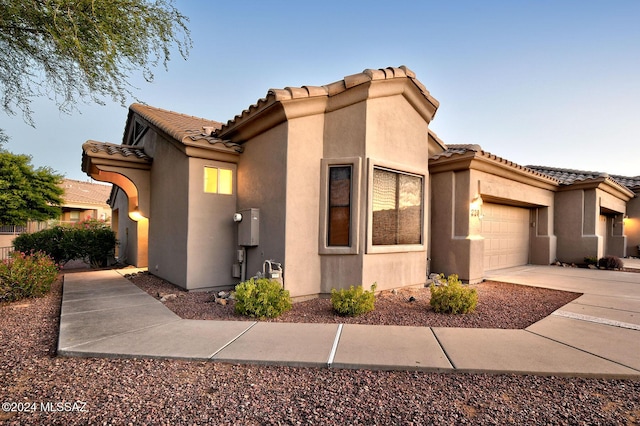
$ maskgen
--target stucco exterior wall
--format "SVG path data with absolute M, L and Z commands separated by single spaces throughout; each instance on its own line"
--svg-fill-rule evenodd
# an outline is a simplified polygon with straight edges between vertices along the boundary
M 427 243 L 430 237 L 427 233 L 429 217 L 429 199 L 428 192 L 429 184 L 428 161 L 429 151 L 428 124 L 403 95 L 397 94 L 393 96 L 375 97 L 367 100 L 366 131 L 366 151 L 367 165 L 363 168 L 365 175 L 363 180 L 367 185 L 367 194 L 371 193 L 373 182 L 372 172 L 374 166 L 387 167 L 394 170 L 421 175 L 423 177 L 422 210 L 422 244 L 407 246 L 373 246 L 371 229 L 372 217 L 371 196 L 363 197 L 364 206 L 361 210 L 366 217 L 366 222 L 361 223 L 361 235 L 366 242 L 362 265 L 362 283 L 366 288 L 374 282 L 378 282 L 378 290 L 382 290 L 406 286 L 425 284 L 427 277 Z
M 627 214 L 628 218 L 624 220 L 625 235 L 627 236 L 627 243 L 626 252 L 627 256 L 640 257 L 640 251 L 637 246 L 640 245 L 640 199 L 637 195 L 627 203 Z
M 607 254 L 619 256 L 624 256 L 623 251 L 626 247 L 626 240 L 622 233 L 622 227 L 618 224 L 619 232 L 614 234 L 613 219 L 600 218 L 603 215 L 622 216 L 626 210 L 625 202 L 598 188 L 591 188 L 560 191 L 556 195 L 555 225 L 558 239 L 557 258 L 563 262 L 583 263 L 585 257 L 594 257 L 599 258 Z
M 484 255 L 485 247 L 482 232 L 482 216 L 471 216 L 470 205 L 473 199 L 479 195 L 486 202 L 516 206 L 530 209 L 534 219 L 531 224 L 530 235 L 529 262 L 539 264 L 550 264 L 556 257 L 556 237 L 554 233 L 553 213 L 554 209 L 554 191 L 547 185 L 534 185 L 535 179 L 528 183 L 526 179 L 514 176 L 506 169 L 499 173 L 497 169 L 489 168 L 480 163 L 474 168 L 469 168 L 431 173 L 431 212 L 432 216 L 430 257 L 432 272 L 457 275 L 464 281 L 474 283 L 484 280 Z
M 138 248 L 138 236 L 137 223 L 129 218 L 128 213 L 128 200 L 126 194 L 120 188 L 116 192 L 115 198 L 112 202 L 112 211 L 118 213 L 117 227 L 116 231 L 119 244 L 118 247 L 118 260 L 127 264 L 137 266 L 139 265 Z
M 321 266 L 321 278 L 320 293 L 328 294 L 334 288 L 339 289 L 363 284 L 363 258 L 366 239 L 366 228 L 363 224 L 367 221 L 366 195 L 367 182 L 365 178 L 367 172 L 363 165 L 366 152 L 366 140 L 367 130 L 366 125 L 367 107 L 365 102 L 360 102 L 325 114 L 324 137 L 322 159 L 358 159 L 359 167 L 354 170 L 354 185 L 359 185 L 358 196 L 352 193 L 354 205 L 351 213 L 355 215 L 353 225 L 358 229 L 354 230 L 352 243 L 355 247 L 351 254 L 324 253 L 320 256 Z M 318 244 L 322 245 L 326 235 L 321 230 L 318 236 Z M 326 186 L 328 182 L 320 182 L 322 187 Z M 326 197 L 325 190 L 319 196 Z
M 287 172 L 287 124 L 283 123 L 251 139 L 244 144 L 244 151 L 240 156 L 237 168 L 238 183 L 237 210 L 260 208 L 259 243 L 258 247 L 247 247 L 246 253 L 247 269 L 247 278 L 261 271 L 265 260 L 272 260 L 283 263 L 285 281 L 288 281 L 288 267 L 285 262 L 286 196 Z
M 236 165 L 231 163 L 198 158 L 189 158 L 188 218 L 187 269 L 187 289 L 197 289 L 222 287 L 226 288 L 230 287 L 235 283 L 231 273 L 235 258 L 236 242 L 236 225 L 233 221 L 233 215 L 236 210 L 237 178 Z M 205 166 L 229 169 L 233 172 L 233 194 L 223 194 L 205 193 L 204 188 Z
M 151 184 L 149 230 L 149 271 L 153 274 L 184 288 L 188 288 L 187 271 L 188 259 L 188 252 L 187 241 L 188 237 L 189 175 L 189 163 L 188 158 L 167 140 L 163 140 L 156 132 L 150 130 L 146 133 L 143 143 L 148 154 L 154 158 L 150 178 Z
M 320 184 L 320 160 L 323 150 L 324 115 L 319 114 L 290 120 L 289 119 L 286 170 L 286 215 L 284 271 L 285 277 L 285 286 L 294 297 L 309 297 L 319 295 L 321 286 L 321 261 L 318 252 L 318 242 L 316 238 L 319 226 Z

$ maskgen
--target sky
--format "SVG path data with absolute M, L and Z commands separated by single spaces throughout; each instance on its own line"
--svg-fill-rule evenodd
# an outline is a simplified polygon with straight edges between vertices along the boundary
M 70 179 L 89 180 L 81 170 L 82 145 L 87 139 L 121 144 L 129 104 L 137 101 L 161 108 L 218 121 L 226 122 L 265 96 L 270 88 L 326 85 L 367 69 L 406 65 L 441 104 L 430 127 L 447 144 L 478 144 L 487 151 L 521 165 L 538 165 L 634 176 L 640 175 L 640 1 L 634 0 L 461 0 L 433 1 L 327 0 L 320 2 L 274 0 L 216 1 L 175 0 L 175 5 L 188 16 L 193 46 L 185 62 L 176 51 L 167 69 L 156 68 L 154 83 L 146 83 L 140 75 L 133 74 L 130 81 L 138 88 L 125 107 L 107 100 L 106 106 L 78 104 L 79 113 L 63 115 L 49 99 L 35 99 L 32 104 L 36 128 L 29 127 L 20 116 L 8 116 L 0 111 L 0 126 L 11 139 L 3 148 L 14 153 L 31 155 L 34 167 L 50 167 Z

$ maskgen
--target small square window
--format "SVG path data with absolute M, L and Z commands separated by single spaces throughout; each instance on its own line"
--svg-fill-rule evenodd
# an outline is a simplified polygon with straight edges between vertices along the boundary
M 204 167 L 204 191 L 207 193 L 211 193 L 229 195 L 233 194 L 233 171 L 229 169 L 210 167 Z

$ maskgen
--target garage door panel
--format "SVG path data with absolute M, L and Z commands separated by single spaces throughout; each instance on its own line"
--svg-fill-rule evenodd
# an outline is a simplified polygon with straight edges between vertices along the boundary
M 488 203 L 483 206 L 482 235 L 485 240 L 484 266 L 485 270 L 498 269 L 527 264 L 529 257 L 529 225 L 530 211 L 525 208 Z

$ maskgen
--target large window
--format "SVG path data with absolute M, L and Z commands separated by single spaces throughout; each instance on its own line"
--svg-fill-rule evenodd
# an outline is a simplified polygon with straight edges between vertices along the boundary
M 372 245 L 397 245 L 422 244 L 423 188 L 423 180 L 421 176 L 398 172 L 393 170 L 377 167 L 373 167 L 373 176 L 372 207 L 373 212 L 372 223 Z
M 352 165 L 329 166 L 328 220 L 327 246 L 350 246 L 351 200 L 351 191 L 352 169 Z
M 233 170 L 214 167 L 204 167 L 204 192 L 209 193 L 224 194 L 229 195 L 233 193 Z

